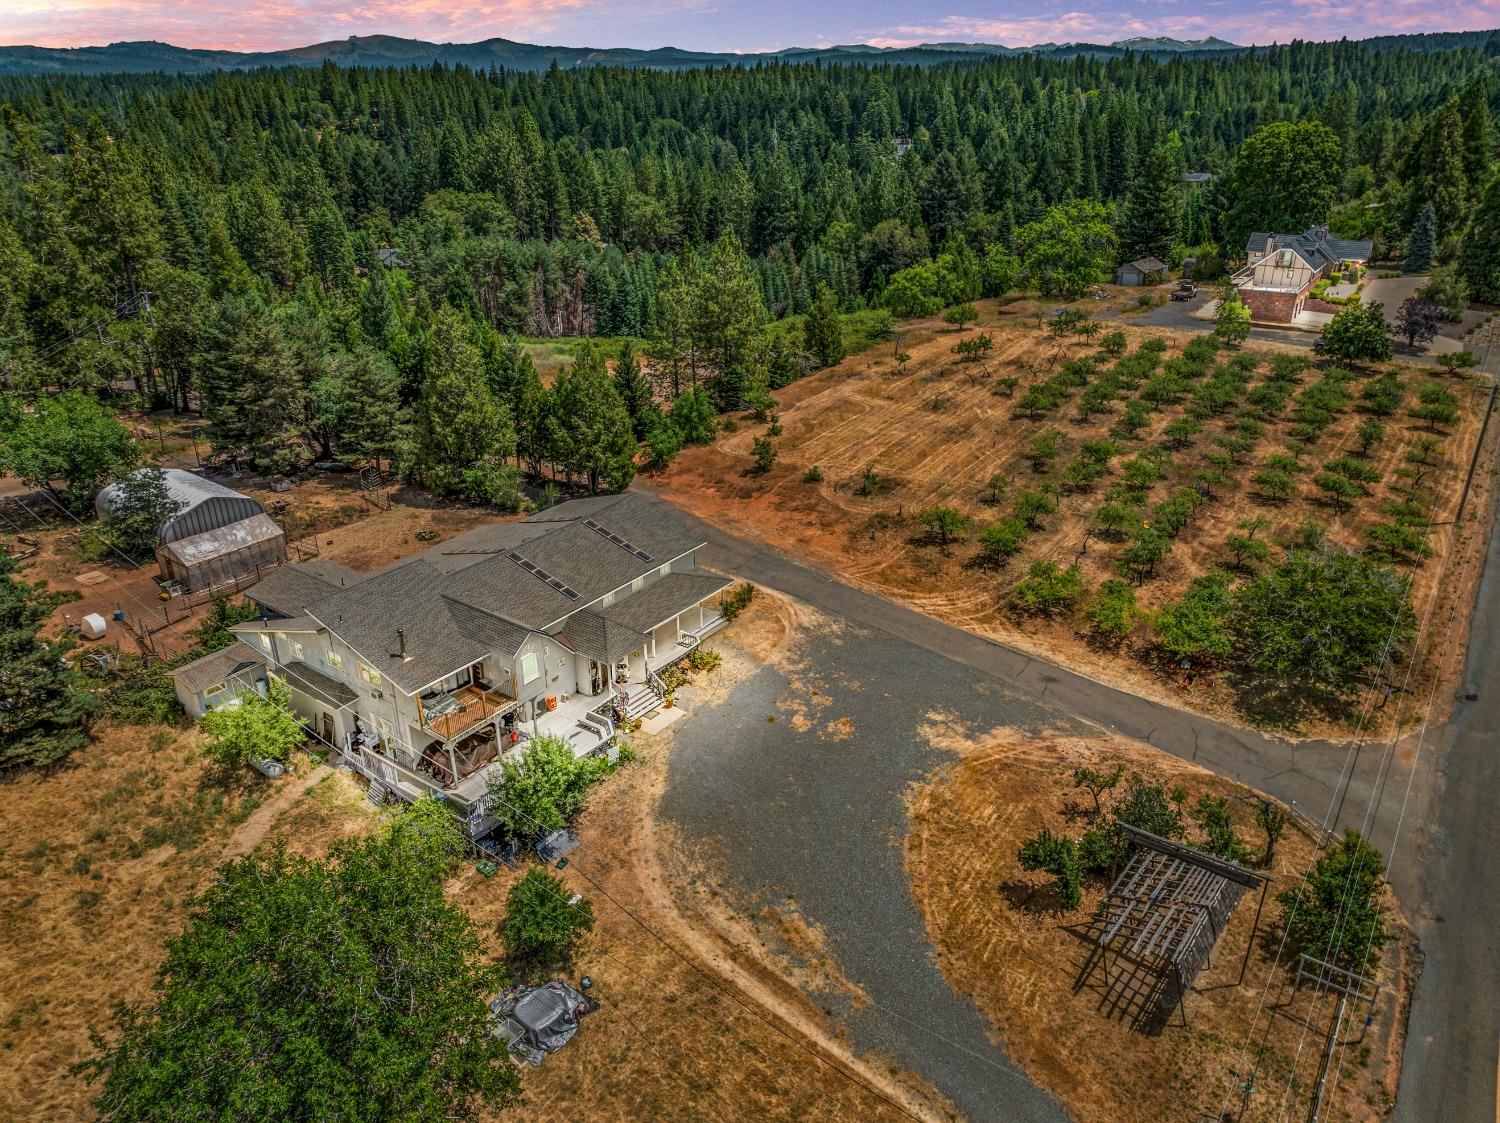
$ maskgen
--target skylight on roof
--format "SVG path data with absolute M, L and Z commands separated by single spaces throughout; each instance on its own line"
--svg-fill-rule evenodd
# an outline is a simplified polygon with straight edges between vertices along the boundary
M 647 552 L 637 547 L 600 524 L 592 518 L 584 519 L 584 525 L 593 530 L 643 561 L 649 562 L 653 560 L 652 556 Z
M 580 594 L 565 583 L 539 567 L 516 551 L 512 550 L 507 552 L 505 556 L 527 572 L 534 575 L 571 601 L 576 601 L 580 599 Z

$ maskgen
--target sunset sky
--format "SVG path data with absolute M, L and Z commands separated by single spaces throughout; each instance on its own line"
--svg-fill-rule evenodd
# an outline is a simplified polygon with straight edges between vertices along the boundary
M 0 43 L 51 46 L 97 45 L 120 40 L 154 39 L 189 47 L 253 50 L 286 48 L 354 35 L 385 34 L 439 41 L 470 42 L 496 36 L 549 45 L 653 47 L 666 45 L 709 50 L 761 50 L 856 41 L 892 45 L 941 40 L 994 41 L 1016 46 L 1051 41 L 1107 41 L 1141 34 L 1196 38 L 1214 35 L 1240 43 L 1364 37 L 1386 33 L 1500 27 L 1500 0 L 1169 0 L 1041 5 L 1025 0 L 587 0 L 111 0 L 0 0 Z

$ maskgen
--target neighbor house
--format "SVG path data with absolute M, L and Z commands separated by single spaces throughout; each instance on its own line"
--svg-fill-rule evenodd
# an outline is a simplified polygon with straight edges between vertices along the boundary
M 285 533 L 256 499 L 183 469 L 165 469 L 162 473 L 167 492 L 179 509 L 158 528 L 155 552 L 159 569 L 159 583 L 173 591 L 189 593 L 229 586 L 285 562 L 287 552 Z M 104 519 L 114 510 L 121 497 L 122 485 L 118 482 L 105 487 L 96 498 L 96 512 Z
M 341 760 L 371 778 L 374 788 L 407 800 L 431 792 L 460 807 L 475 837 L 494 826 L 486 811 L 488 786 L 502 756 L 521 753 L 527 740 L 545 734 L 563 739 L 577 756 L 603 751 L 614 742 L 616 720 L 637 718 L 662 705 L 665 690 L 657 672 L 687 655 L 725 622 L 716 602 L 729 580 L 699 570 L 695 557 L 703 541 L 685 531 L 671 509 L 640 495 L 575 500 L 519 521 L 482 526 L 376 573 L 364 576 L 326 563 L 283 566 L 247 592 L 262 614 L 232 629 L 264 662 L 266 672 L 287 684 L 294 709 Z
M 1301 235 L 1253 232 L 1247 242 L 1247 264 L 1232 277 L 1231 281 L 1256 322 L 1293 323 L 1298 315 L 1307 310 L 1332 311 L 1334 306 L 1309 308 L 1312 288 L 1321 279 L 1350 265 L 1367 263 L 1372 251 L 1372 242 L 1330 238 L 1327 226 L 1316 226 Z
M 1154 257 L 1145 257 L 1121 265 L 1115 270 L 1114 283 L 1129 286 L 1139 286 L 1158 283 L 1163 279 L 1168 269 L 1166 263 Z

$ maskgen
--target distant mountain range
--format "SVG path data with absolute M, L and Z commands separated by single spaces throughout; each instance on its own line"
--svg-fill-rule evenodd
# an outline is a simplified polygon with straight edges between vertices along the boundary
M 937 43 L 888 48 L 857 44 L 756 53 L 702 52 L 666 47 L 654 50 L 541 46 L 494 38 L 470 44 L 440 43 L 378 35 L 357 37 L 271 52 L 246 52 L 188 49 L 153 41 L 120 42 L 98 47 L 50 48 L 27 46 L 0 47 L 0 74 L 189 73 L 291 66 L 316 66 L 327 60 L 344 67 L 397 67 L 440 63 L 486 70 L 493 66 L 518 71 L 544 71 L 554 63 L 563 68 L 612 66 L 677 69 L 724 65 L 812 61 L 925 65 L 995 56 L 1034 54 L 1053 57 L 1118 57 L 1130 51 L 1158 56 L 1204 56 L 1250 49 L 1216 38 L 1189 40 L 1138 37 L 1109 44 L 1047 43 L 1022 48 L 986 43 Z M 1368 41 L 1382 49 L 1399 48 L 1432 49 L 1485 44 L 1490 32 L 1468 32 L 1389 37 Z

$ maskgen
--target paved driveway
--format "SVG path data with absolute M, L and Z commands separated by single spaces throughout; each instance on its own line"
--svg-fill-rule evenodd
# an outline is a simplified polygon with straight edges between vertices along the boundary
M 979 1008 L 954 993 L 938 970 L 902 864 L 906 828 L 905 789 L 951 758 L 927 745 L 917 731 L 929 709 L 944 709 L 986 728 L 1001 724 L 1080 729 L 1063 714 L 953 662 L 880 631 L 806 636 L 807 675 L 827 704 L 813 703 L 803 683 L 790 683 L 776 668 L 764 667 L 721 705 L 689 714 L 679 725 L 662 812 L 689 842 L 707 841 L 728 858 L 738 911 L 754 913 L 792 898 L 803 916 L 823 927 L 834 963 L 869 996 L 869 1006 L 853 1005 L 836 992 L 817 996 L 847 1027 L 858 1050 L 875 1049 L 932 1083 L 969 1119 L 1013 1123 L 1067 1120 L 1065 1110 L 1010 1063 Z M 814 721 L 801 733 L 790 726 L 779 700 L 801 700 Z M 848 737 L 828 738 L 825 724 L 844 718 L 853 723 Z

